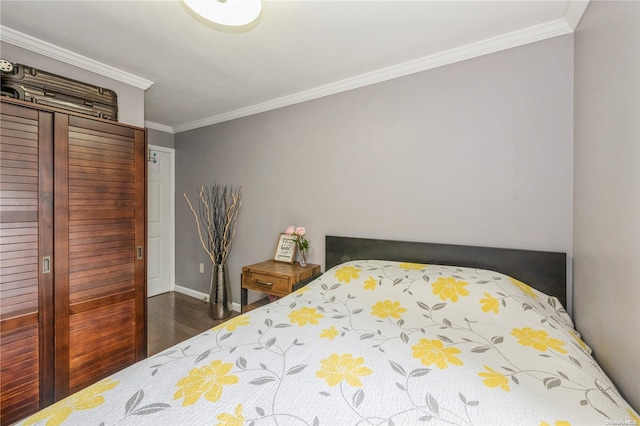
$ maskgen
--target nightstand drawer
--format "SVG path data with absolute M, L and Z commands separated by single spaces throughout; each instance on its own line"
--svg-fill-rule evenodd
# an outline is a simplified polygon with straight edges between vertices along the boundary
M 281 278 L 271 275 L 255 273 L 249 273 L 245 272 L 242 276 L 242 287 L 253 290 L 271 293 L 276 293 L 285 295 L 291 292 L 290 281 L 289 279 Z
M 243 313 L 262 305 L 266 304 L 270 300 L 288 295 L 293 291 L 303 286 L 320 275 L 320 265 L 314 264 L 309 264 L 303 267 L 296 263 L 290 264 L 269 260 L 255 264 L 242 267 L 241 292 L 241 309 Z M 267 294 L 272 297 L 265 301 L 261 299 L 254 303 L 248 304 L 248 292 L 249 290 Z

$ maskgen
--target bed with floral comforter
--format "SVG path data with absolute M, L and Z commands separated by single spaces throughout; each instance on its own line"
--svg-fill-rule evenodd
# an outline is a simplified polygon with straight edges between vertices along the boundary
M 496 272 L 458 267 L 370 260 L 350 262 L 334 267 L 306 287 L 279 301 L 238 317 L 111 376 L 23 420 L 20 425 L 268 425 L 405 425 L 409 424 L 452 425 L 568 425 L 636 424 L 640 419 L 596 363 L 559 302 L 521 282 Z

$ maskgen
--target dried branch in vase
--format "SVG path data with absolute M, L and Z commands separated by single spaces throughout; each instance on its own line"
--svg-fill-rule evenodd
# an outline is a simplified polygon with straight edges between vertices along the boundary
M 213 264 L 223 264 L 227 261 L 235 234 L 237 219 L 241 204 L 241 187 L 236 188 L 216 184 L 209 187 L 204 186 L 200 187 L 198 201 L 198 211 L 195 210 L 186 193 L 183 194 L 194 216 L 201 244 Z

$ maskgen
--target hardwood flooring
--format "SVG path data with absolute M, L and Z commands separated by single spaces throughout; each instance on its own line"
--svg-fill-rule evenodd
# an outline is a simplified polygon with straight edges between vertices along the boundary
M 161 351 L 213 327 L 227 320 L 213 320 L 208 315 L 208 306 L 206 302 L 177 292 L 169 292 L 148 298 L 147 309 L 147 330 L 147 348 L 148 356 L 155 355 Z M 233 312 L 230 318 L 240 314 Z

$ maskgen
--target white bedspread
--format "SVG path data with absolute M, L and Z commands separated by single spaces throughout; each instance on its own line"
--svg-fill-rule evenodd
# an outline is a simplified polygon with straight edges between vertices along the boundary
M 370 425 L 575 425 L 632 424 L 640 419 L 595 362 L 558 301 L 504 275 L 486 270 L 380 261 L 357 261 L 337 266 L 300 291 L 263 308 L 238 317 L 122 371 L 24 420 L 21 425 L 47 424 L 90 425 Z

